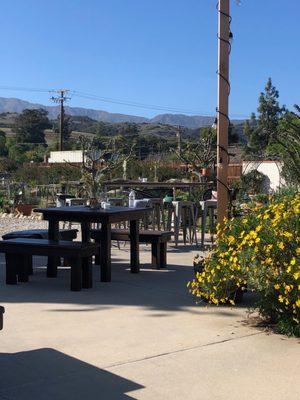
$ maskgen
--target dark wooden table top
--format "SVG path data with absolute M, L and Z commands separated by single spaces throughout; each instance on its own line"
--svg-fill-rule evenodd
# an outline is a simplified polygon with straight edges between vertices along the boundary
M 86 206 L 67 206 L 65 207 L 41 208 L 34 209 L 35 213 L 36 212 L 42 213 L 45 220 L 50 220 L 50 219 L 63 221 L 84 222 L 98 222 L 105 221 L 119 222 L 119 221 L 140 219 L 146 213 L 150 212 L 153 209 L 149 208 L 135 208 L 112 206 L 108 209 L 92 209 Z

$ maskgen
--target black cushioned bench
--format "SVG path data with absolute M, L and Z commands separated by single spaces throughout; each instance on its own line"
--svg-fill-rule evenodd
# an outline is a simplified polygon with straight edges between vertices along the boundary
M 0 253 L 5 253 L 6 259 L 6 284 L 17 284 L 17 282 L 28 282 L 30 260 L 33 255 L 65 257 L 70 261 L 71 267 L 71 291 L 78 291 L 82 288 L 92 288 L 92 256 L 98 253 L 99 249 L 97 244 L 66 241 L 54 241 L 46 239 L 37 239 L 19 238 L 15 239 L 5 240 L 0 242 Z
M 171 240 L 173 233 L 169 231 L 142 230 L 139 233 L 139 243 L 151 243 L 152 263 L 153 268 L 161 268 L 166 267 L 167 263 L 167 242 Z M 129 230 L 123 229 L 111 229 L 111 239 L 119 241 L 130 241 L 130 234 Z M 91 232 L 91 238 L 95 240 L 95 242 L 99 244 L 99 249 L 101 242 L 101 229 L 93 229 Z M 95 263 L 98 264 L 99 262 L 99 254 L 96 258 Z

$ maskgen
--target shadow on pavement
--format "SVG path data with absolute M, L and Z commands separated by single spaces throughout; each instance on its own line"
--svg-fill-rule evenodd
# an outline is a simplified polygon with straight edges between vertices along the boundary
M 112 373 L 96 367 L 60 352 L 50 348 L 42 348 L 37 350 L 15 353 L 0 353 L 0 399 L 21 400 L 31 400 L 35 399 L 42 400 L 64 400 L 68 399 L 77 400 L 129 400 L 134 398 L 125 393 L 144 388 L 143 386 Z
M 34 274 L 28 283 L 20 283 L 16 285 L 5 285 L 5 278 L 4 257 L 0 257 L 0 282 L 1 304 L 10 303 L 42 303 L 55 304 L 53 311 L 59 311 L 59 304 L 69 304 L 73 306 L 69 311 L 77 312 L 84 311 L 99 311 L 120 306 L 134 306 L 162 312 L 158 316 L 165 316 L 174 311 L 182 311 L 192 313 L 198 313 L 202 306 L 207 307 L 206 302 L 196 305 L 194 298 L 190 295 L 186 286 L 188 281 L 193 279 L 193 266 L 188 266 L 171 264 L 165 269 L 158 270 L 154 269 L 148 264 L 142 265 L 140 274 L 131 274 L 127 260 L 115 261 L 112 267 L 112 282 L 104 283 L 100 281 L 100 273 L 99 266 L 94 266 L 93 271 L 94 278 L 93 283 L 93 288 L 75 292 L 69 291 L 70 281 L 70 268 L 63 268 L 59 269 L 57 278 L 46 278 L 45 262 L 39 258 L 35 259 Z M 213 315 L 226 316 L 232 316 L 234 311 L 227 307 L 214 308 Z M 67 311 L 65 307 L 61 307 L 62 311 Z

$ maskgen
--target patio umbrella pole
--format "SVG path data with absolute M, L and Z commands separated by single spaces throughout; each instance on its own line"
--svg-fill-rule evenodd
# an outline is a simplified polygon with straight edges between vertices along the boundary
M 217 190 L 218 200 L 217 213 L 218 223 L 222 225 L 227 214 L 228 208 L 228 189 L 227 185 L 228 179 L 228 131 L 229 127 L 228 106 L 229 94 L 230 90 L 229 77 L 230 29 L 230 18 L 229 14 L 230 4 L 230 0 L 219 0 L 218 5 L 218 106 L 217 110 L 218 114 L 217 133 Z

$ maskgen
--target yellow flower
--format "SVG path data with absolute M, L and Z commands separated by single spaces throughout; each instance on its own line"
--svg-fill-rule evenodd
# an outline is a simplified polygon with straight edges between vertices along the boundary
M 281 295 L 279 295 L 278 298 L 279 302 L 283 303 L 284 301 L 284 297 Z
M 281 241 L 278 245 L 279 249 L 284 250 L 284 243 L 282 242 Z
M 291 265 L 295 265 L 296 264 L 296 260 L 295 257 L 293 257 L 290 263 Z
M 274 287 L 277 291 L 278 290 L 280 289 L 280 285 L 279 284 L 275 284 Z
M 235 239 L 234 236 L 230 235 L 228 238 L 228 243 L 230 244 L 234 243 Z
M 300 278 L 300 271 L 296 272 L 293 274 L 294 279 L 296 280 Z
M 300 308 L 300 299 L 298 299 L 295 304 L 296 304 L 296 307 Z

